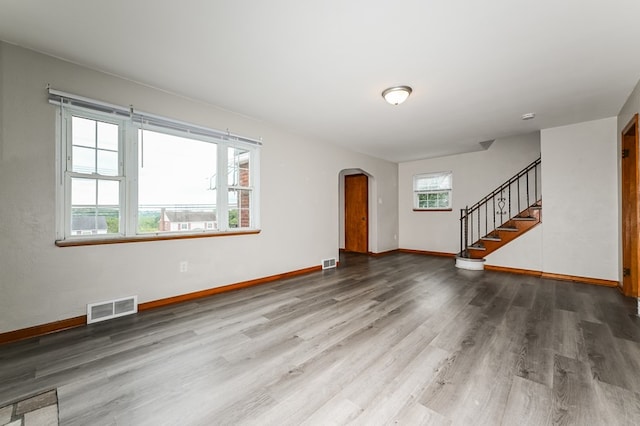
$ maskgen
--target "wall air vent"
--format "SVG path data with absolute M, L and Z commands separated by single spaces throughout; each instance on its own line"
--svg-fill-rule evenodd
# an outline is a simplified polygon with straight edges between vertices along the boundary
M 322 269 L 324 269 L 335 268 L 337 263 L 335 258 L 329 258 L 331 259 L 326 259 L 322 260 Z
M 135 313 L 138 311 L 137 296 L 128 297 L 90 304 L 87 305 L 87 322 L 88 324 L 111 319 Z

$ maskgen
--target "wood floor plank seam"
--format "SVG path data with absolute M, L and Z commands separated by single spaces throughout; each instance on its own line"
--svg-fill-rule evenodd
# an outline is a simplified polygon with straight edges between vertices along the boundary
M 0 346 L 0 405 L 50 389 L 58 388 L 60 424 L 185 424 L 364 424 L 501 424 L 544 425 L 567 424 L 640 424 L 640 323 L 632 316 L 635 306 L 615 289 L 492 271 L 472 275 L 456 269 L 449 258 L 397 252 L 378 257 L 341 252 L 339 269 L 278 280 L 259 286 L 141 312 L 137 315 Z

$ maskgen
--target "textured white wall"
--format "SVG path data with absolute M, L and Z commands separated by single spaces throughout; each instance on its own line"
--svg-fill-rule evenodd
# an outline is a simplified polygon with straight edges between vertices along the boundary
M 540 224 L 535 227 L 516 239 L 510 242 L 502 248 L 490 254 L 486 258 L 485 265 L 497 266 L 535 271 L 542 271 L 542 235 L 543 224 Z M 544 213 L 543 215 L 543 223 L 544 221 Z
M 617 118 L 617 130 L 618 140 L 620 140 L 620 136 L 624 128 L 630 121 L 634 114 L 640 112 L 640 80 L 622 107 Z
M 616 141 L 616 117 L 541 130 L 543 205 L 543 272 L 618 281 L 619 249 L 618 239 L 619 203 L 617 146 Z
M 540 156 L 540 140 L 538 132 L 508 138 L 498 139 L 491 145 L 490 150 L 403 163 L 399 165 L 398 191 L 399 197 L 399 248 L 454 253 L 459 252 L 459 221 L 460 209 L 473 204 Z M 413 212 L 413 178 L 415 174 L 442 171 L 453 171 L 453 210 L 449 212 Z
M 339 256 L 339 172 L 348 168 L 360 168 L 374 176 L 376 197 L 384 201 L 375 211 L 371 234 L 373 249 L 397 249 L 397 165 L 329 145 L 301 139 L 260 121 L 46 56 L 8 44 L 0 43 L 0 124 L 0 333 L 85 314 L 87 303 L 137 294 L 140 303 L 318 265 L 322 259 Z M 54 246 L 55 168 L 55 108 L 48 103 L 45 89 L 48 84 L 57 89 L 120 105 L 132 105 L 141 110 L 189 122 L 265 140 L 261 160 L 261 218 L 262 232 L 258 235 L 62 248 Z M 189 261 L 189 272 L 179 273 L 179 262 Z

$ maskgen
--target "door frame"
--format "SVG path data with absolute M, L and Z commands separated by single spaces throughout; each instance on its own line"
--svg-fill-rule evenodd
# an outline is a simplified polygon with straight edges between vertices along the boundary
M 621 260 L 622 266 L 621 277 L 622 291 L 625 296 L 638 297 L 638 288 L 640 257 L 638 242 L 640 238 L 639 224 L 640 220 L 640 199 L 639 192 L 640 188 L 639 169 L 639 130 L 638 113 L 636 113 L 621 132 L 621 171 L 620 191 L 621 199 L 621 245 L 622 253 Z M 630 184 L 632 190 L 627 192 L 626 184 Z M 625 161 L 627 157 L 630 161 Z M 624 178 L 628 174 L 628 179 Z

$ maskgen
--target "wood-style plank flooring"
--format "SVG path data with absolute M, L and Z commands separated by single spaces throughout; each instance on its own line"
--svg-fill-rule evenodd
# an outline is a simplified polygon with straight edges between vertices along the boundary
M 456 270 L 451 259 L 399 253 L 377 258 L 343 254 L 339 268 L 232 292 L 0 347 L 0 406 L 57 387 L 61 425 L 300 425 L 382 424 L 475 425 L 640 425 L 640 320 L 635 314 L 635 303 L 614 289 L 489 271 L 480 272 Z

